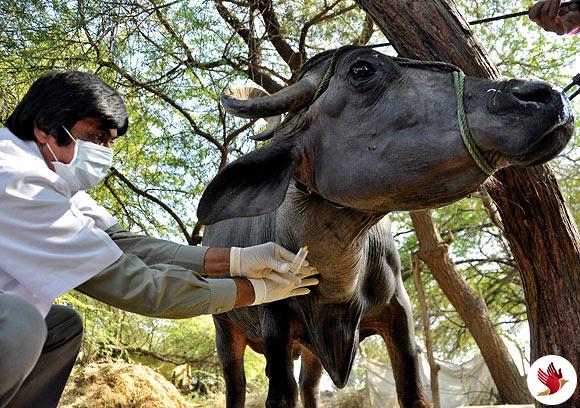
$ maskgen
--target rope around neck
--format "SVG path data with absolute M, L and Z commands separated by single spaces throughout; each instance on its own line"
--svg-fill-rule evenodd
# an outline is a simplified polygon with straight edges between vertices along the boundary
M 468 125 L 467 118 L 464 107 L 464 100 L 465 78 L 464 73 L 461 70 L 453 72 L 453 75 L 457 99 L 457 121 L 463 142 L 469 153 L 480 169 L 490 177 L 496 170 L 493 166 L 485 157 L 476 144 L 472 136 Z

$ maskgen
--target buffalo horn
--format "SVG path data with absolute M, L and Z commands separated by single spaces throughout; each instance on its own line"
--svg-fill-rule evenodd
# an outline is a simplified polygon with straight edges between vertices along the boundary
M 221 101 L 226 110 L 232 115 L 245 118 L 264 118 L 278 115 L 298 109 L 309 103 L 312 99 L 316 91 L 318 85 L 318 81 L 315 75 L 303 77 L 300 81 L 271 95 L 263 96 L 258 96 L 256 91 L 251 93 L 256 96 L 252 99 L 247 99 L 249 95 L 240 95 L 239 87 L 229 87 L 225 89 L 221 96 Z
M 260 89 L 249 86 L 235 85 L 229 87 L 223 92 L 229 96 L 229 97 L 238 101 L 246 101 L 257 98 L 266 97 L 270 95 L 268 93 Z M 274 130 L 279 126 L 282 120 L 282 115 L 277 115 L 273 116 L 262 118 L 267 122 L 267 126 L 265 130 L 251 137 L 254 140 L 258 140 L 260 141 L 269 139 L 273 134 Z

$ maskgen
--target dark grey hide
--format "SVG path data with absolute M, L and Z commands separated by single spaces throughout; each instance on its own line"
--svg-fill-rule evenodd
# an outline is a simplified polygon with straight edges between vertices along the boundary
M 451 73 L 431 68 L 410 68 L 367 47 L 347 47 L 318 55 L 306 64 L 298 83 L 273 95 L 246 101 L 224 94 L 224 106 L 231 112 L 242 117 L 268 117 L 289 112 L 280 126 L 268 132 L 269 144 L 228 165 L 213 180 L 203 195 L 198 211 L 199 221 L 207 225 L 203 244 L 217 247 L 248 246 L 273 241 L 295 252 L 303 245 L 309 245 L 309 261 L 320 271 L 320 284 L 308 295 L 266 305 L 245 308 L 214 316 L 218 353 L 227 384 L 227 407 L 243 407 L 245 395 L 243 355 L 246 344 L 266 355 L 269 384 L 267 407 L 296 407 L 298 389 L 292 374 L 292 359 L 301 354 L 300 392 L 304 407 L 317 407 L 319 378 L 323 366 L 339 388 L 346 384 L 359 341 L 372 334 L 380 334 L 386 343 L 394 370 L 400 407 L 428 407 L 417 370 L 417 358 L 410 304 L 400 276 L 400 264 L 386 215 L 389 211 L 431 208 L 450 203 L 477 189 L 487 178 L 466 151 L 457 126 L 455 92 Z M 464 103 L 475 142 L 496 168 L 543 163 L 561 151 L 573 133 L 573 119 L 568 101 L 546 83 L 516 80 L 494 81 L 467 77 Z M 334 67 L 328 86 L 316 91 L 330 64 Z

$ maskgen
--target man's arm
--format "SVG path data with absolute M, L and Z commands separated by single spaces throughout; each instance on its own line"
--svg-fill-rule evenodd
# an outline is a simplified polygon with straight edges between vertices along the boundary
M 184 268 L 193 270 L 201 274 L 205 275 L 205 257 L 209 247 L 199 246 L 191 246 L 178 244 L 170 241 L 154 238 L 148 236 L 135 234 L 127 230 L 117 223 L 105 231 L 124 253 L 136 255 L 146 264 L 160 264 L 158 263 L 178 265 Z M 220 275 L 226 276 L 230 274 L 226 271 Z
M 237 307 L 247 306 L 254 302 L 254 293 L 251 283 L 245 278 L 207 279 L 196 273 L 176 265 L 164 264 L 147 265 L 136 255 L 124 254 L 117 261 L 89 280 L 77 287 L 79 291 L 113 306 L 142 315 L 165 318 L 187 318 L 204 314 L 222 313 Z
M 189 314 L 221 313 L 234 308 L 274 301 L 293 296 L 307 294 L 309 290 L 303 288 L 318 283 L 317 279 L 308 278 L 316 273 L 315 269 L 309 266 L 305 260 L 300 271 L 289 272 L 289 266 L 295 255 L 272 242 L 246 248 L 214 248 L 190 246 L 178 244 L 172 242 L 131 233 L 117 224 L 105 230 L 107 234 L 125 253 L 124 257 L 133 255 L 140 263 L 137 268 L 157 268 L 161 266 L 186 275 L 185 279 L 192 274 L 214 286 L 230 280 L 236 286 L 233 305 L 209 305 L 207 309 L 194 308 Z M 123 292 L 116 292 L 111 285 L 107 285 L 97 295 L 94 291 L 88 294 L 116 306 L 115 302 Z M 174 276 L 168 274 L 166 278 L 172 288 L 169 295 L 155 294 L 160 298 L 156 300 L 148 296 L 144 296 L 157 303 L 174 292 L 183 290 L 178 286 L 184 282 L 174 282 Z M 119 276 L 130 273 L 130 266 L 126 264 L 117 267 Z M 146 309 L 135 313 L 151 315 L 152 311 Z M 231 279 L 212 279 L 213 276 L 226 276 Z M 145 282 L 144 294 L 151 292 L 147 288 L 149 282 Z M 98 280 L 92 279 L 88 284 L 90 288 Z M 110 294 L 114 295 L 110 300 L 104 300 Z M 118 306 L 127 310 L 127 304 Z M 186 284 L 185 291 L 192 291 Z M 158 317 L 172 317 L 166 314 Z M 199 273 L 192 273 L 191 268 Z M 85 292 L 88 285 L 83 286 Z

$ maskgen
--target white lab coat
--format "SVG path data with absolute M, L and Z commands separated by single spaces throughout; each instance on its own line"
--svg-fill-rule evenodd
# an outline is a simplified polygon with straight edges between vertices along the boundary
M 119 259 L 123 253 L 104 231 L 116 223 L 115 219 L 84 192 L 79 192 L 72 197 L 66 181 L 48 168 L 35 142 L 21 140 L 5 128 L 0 128 L 0 292 L 20 297 L 34 304 L 45 317 L 54 299 L 87 281 Z

